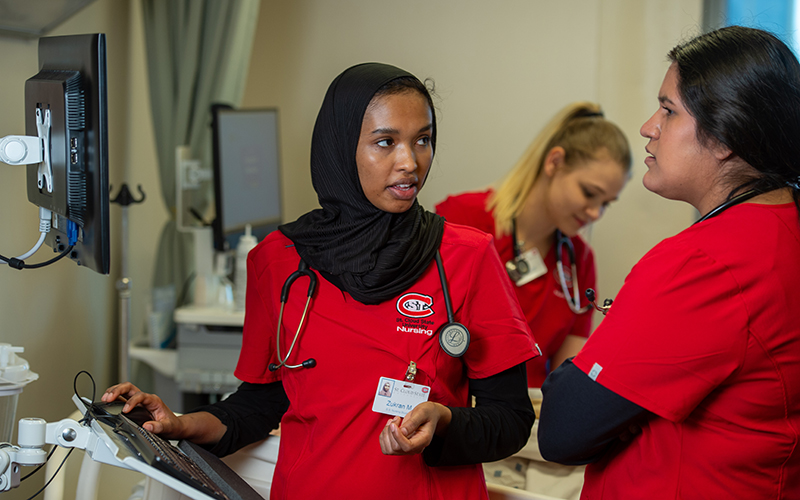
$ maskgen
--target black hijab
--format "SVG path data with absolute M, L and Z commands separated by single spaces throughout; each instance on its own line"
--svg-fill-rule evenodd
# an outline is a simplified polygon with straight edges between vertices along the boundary
M 363 193 L 356 164 L 356 154 L 363 118 L 368 105 L 377 91 L 393 80 L 403 77 L 417 78 L 409 73 L 393 66 L 376 63 L 365 63 L 348 68 L 332 82 L 326 94 L 314 128 L 311 150 L 311 177 L 321 208 L 305 214 L 293 222 L 279 226 L 280 231 L 293 242 L 299 255 L 310 267 L 319 271 L 326 279 L 364 304 L 377 304 L 395 297 L 418 279 L 428 266 L 441 242 L 445 219 L 423 209 L 416 200 L 408 211 L 396 214 L 382 211 L 373 205 Z M 430 145 L 435 150 L 436 131 L 435 114 L 432 106 L 433 125 Z

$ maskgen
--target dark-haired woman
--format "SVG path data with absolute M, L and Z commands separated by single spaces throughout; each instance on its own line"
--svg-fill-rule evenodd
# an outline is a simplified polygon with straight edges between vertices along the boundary
M 579 354 L 550 375 L 543 386 L 544 398 L 538 436 L 544 457 L 564 463 L 588 463 L 582 499 L 653 498 L 800 499 L 800 286 L 800 189 L 800 152 L 796 138 L 800 132 L 800 64 L 787 46 L 766 31 L 733 26 L 706 34 L 674 48 L 668 55 L 672 61 L 658 95 L 659 109 L 642 127 L 641 134 L 648 139 L 644 187 L 662 196 L 692 204 L 703 216 L 697 223 L 653 248 L 631 271 L 611 310 Z
M 281 445 L 270 497 L 276 498 L 488 499 L 480 463 L 510 455 L 525 444 L 535 417 L 526 390 L 524 363 L 535 355 L 533 340 L 489 236 L 476 230 L 452 226 L 420 206 L 416 198 L 431 165 L 437 135 L 434 111 L 427 88 L 411 74 L 392 66 L 373 63 L 354 66 L 340 74 L 330 85 L 315 125 L 311 155 L 312 180 L 322 208 L 308 213 L 266 238 L 248 257 L 248 285 L 243 347 L 235 374 L 245 383 L 226 401 L 177 418 L 156 396 L 142 393 L 128 383 L 110 388 L 102 398 L 129 397 L 127 407 L 142 403 L 156 418 L 144 426 L 171 438 L 182 438 L 208 445 L 221 456 L 264 437 L 281 422 Z M 287 294 L 281 292 L 288 277 L 306 268 Z M 394 380 L 392 396 L 378 395 L 386 380 Z M 440 332 L 450 322 L 458 322 L 469 330 L 450 329 Z M 477 408 L 471 408 L 470 394 L 476 396 Z M 309 288 L 311 274 L 317 289 Z

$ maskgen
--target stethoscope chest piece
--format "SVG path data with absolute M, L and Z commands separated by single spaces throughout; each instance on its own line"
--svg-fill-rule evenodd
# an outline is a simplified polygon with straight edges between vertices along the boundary
M 470 335 L 468 329 L 463 325 L 454 321 L 454 315 L 448 287 L 440 252 L 437 250 L 435 254 L 435 258 L 442 288 L 447 315 L 447 323 L 442 326 L 439 331 L 439 342 L 442 349 L 449 355 L 453 357 L 460 357 L 467 351 L 470 341 Z
M 468 349 L 470 341 L 470 334 L 465 326 L 456 322 L 449 322 L 442 327 L 439 331 L 439 342 L 442 349 L 449 355 L 453 357 L 461 357 Z

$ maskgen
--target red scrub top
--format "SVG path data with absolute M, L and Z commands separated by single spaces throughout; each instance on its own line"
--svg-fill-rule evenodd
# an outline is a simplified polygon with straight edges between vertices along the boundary
M 548 373 L 547 362 L 560 348 L 568 334 L 585 338 L 590 335 L 592 324 L 592 310 L 582 314 L 575 314 L 569 307 L 562 291 L 556 266 L 556 249 L 554 245 L 544 258 L 548 273 L 520 287 L 510 281 L 524 312 L 528 325 L 535 336 L 543 355 L 527 362 L 528 387 L 541 387 Z M 436 205 L 436 212 L 449 222 L 474 227 L 494 236 L 496 231 L 493 213 L 486 211 L 486 203 L 493 190 L 470 192 L 452 196 Z M 583 306 L 589 304 L 584 295 L 585 288 L 596 288 L 596 276 L 593 252 L 579 235 L 571 238 L 575 251 L 581 302 Z M 495 240 L 495 246 L 503 263 L 514 259 L 512 235 L 505 235 Z M 571 270 L 565 259 L 564 271 L 569 285 Z
M 534 342 L 489 237 L 477 230 L 446 224 L 440 248 L 456 320 L 468 328 L 472 337 L 469 348 L 462 358 L 453 358 L 440 349 L 437 330 L 448 321 L 439 275 L 434 261 L 415 284 L 395 299 L 376 305 L 363 305 L 318 275 L 319 285 L 288 364 L 297 364 L 314 357 L 316 368 L 268 370 L 268 363 L 277 363 L 275 333 L 280 306 L 280 291 L 287 277 L 298 268 L 299 256 L 288 239 L 278 231 L 271 234 L 249 254 L 244 342 L 235 375 L 250 383 L 282 382 L 291 404 L 281 423 L 281 445 L 270 498 L 333 498 L 401 500 L 488 498 L 481 466 L 427 467 L 421 456 L 385 456 L 380 452 L 379 434 L 390 417 L 371 411 L 380 377 L 403 379 L 410 361 L 418 363 L 415 383 L 431 386 L 429 400 L 452 406 L 469 407 L 468 380 L 489 377 L 534 357 Z M 280 354 L 285 357 L 298 326 L 308 290 L 308 277 L 296 280 L 284 309 Z
M 587 468 L 582 499 L 646 498 L 651 499 L 739 498 L 744 499 L 800 499 L 800 241 L 800 225 L 795 205 L 744 204 L 730 208 L 717 217 L 696 224 L 656 246 L 635 265 L 607 315 L 573 363 L 605 387 L 655 414 L 631 442 L 612 451 Z

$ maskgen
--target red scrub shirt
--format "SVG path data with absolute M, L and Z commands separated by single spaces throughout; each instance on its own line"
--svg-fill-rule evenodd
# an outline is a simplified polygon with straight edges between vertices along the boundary
M 689 228 L 657 245 L 635 265 L 607 315 L 573 363 L 608 389 L 655 414 L 632 440 L 607 453 L 599 462 L 587 466 L 582 499 L 648 498 L 653 499 L 737 498 L 748 499 L 799 499 L 800 493 L 800 290 L 800 226 L 795 204 L 775 205 L 742 204 Z
M 313 368 L 268 370 L 268 363 L 277 363 L 275 333 L 280 306 L 280 291 L 287 277 L 298 268 L 299 258 L 290 240 L 277 231 L 265 239 L 248 257 L 248 285 L 243 347 L 235 376 L 250 383 L 282 382 L 291 404 L 281 423 L 281 444 L 271 498 L 436 499 L 488 498 L 481 464 L 450 467 L 428 467 L 421 456 L 388 456 L 381 454 L 378 436 L 390 417 L 371 411 L 380 377 L 403 378 L 411 360 L 417 363 L 416 383 L 431 386 L 429 400 L 450 406 L 469 407 L 468 380 L 489 377 L 534 357 L 534 342 L 490 238 L 477 230 L 446 224 L 440 248 L 456 320 L 468 328 L 472 337 L 469 348 L 462 358 L 453 358 L 440 349 L 437 330 L 448 321 L 437 267 L 434 261 L 418 281 L 395 299 L 376 305 L 363 305 L 318 275 L 319 285 L 288 364 L 296 364 L 313 357 L 318 364 Z M 285 357 L 300 321 L 308 287 L 308 278 L 297 279 L 285 307 L 281 335 L 281 355 Z
M 529 387 L 541 387 L 547 375 L 547 362 L 561 346 L 568 334 L 586 338 L 591 333 L 592 321 L 592 309 L 582 314 L 575 314 L 569 307 L 563 294 L 556 266 L 556 250 L 555 244 L 543 259 L 548 270 L 546 274 L 522 286 L 517 286 L 510 281 L 522 308 L 529 326 L 535 336 L 543 355 L 528 362 L 527 367 Z M 449 222 L 474 227 L 494 236 L 496 231 L 493 213 L 486 211 L 486 203 L 493 190 L 471 192 L 449 197 L 436 206 L 436 212 Z M 585 288 L 596 288 L 595 264 L 592 250 L 579 235 L 571 238 L 575 251 L 581 302 L 585 307 L 588 303 L 584 295 Z M 494 241 L 502 263 L 514 259 L 512 235 L 505 235 Z M 564 270 L 569 282 L 571 272 L 569 263 L 564 260 Z

